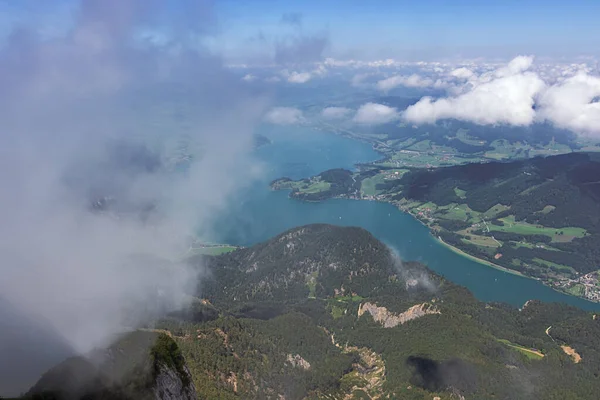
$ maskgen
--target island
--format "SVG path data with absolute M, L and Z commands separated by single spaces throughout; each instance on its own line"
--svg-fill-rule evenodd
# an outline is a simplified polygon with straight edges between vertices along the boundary
M 474 258 L 483 264 L 536 279 L 557 290 L 595 302 L 600 301 L 600 171 L 600 155 L 596 153 L 571 153 L 562 155 L 504 162 L 475 163 L 439 168 L 395 168 L 374 163 L 358 165 L 357 171 L 338 169 L 325 171 L 316 176 L 296 181 L 286 178 L 277 179 L 270 184 L 274 190 L 290 190 L 290 197 L 305 201 L 320 201 L 335 197 L 389 202 L 413 216 L 427 226 L 436 238 L 459 253 Z

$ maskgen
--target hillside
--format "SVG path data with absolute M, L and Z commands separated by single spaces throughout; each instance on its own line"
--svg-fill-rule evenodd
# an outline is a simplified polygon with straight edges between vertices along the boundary
M 151 365 L 166 365 L 178 388 L 195 387 L 199 399 L 377 399 L 390 398 L 415 399 L 594 399 L 600 387 L 600 321 L 593 314 L 568 306 L 530 301 L 519 310 L 503 304 L 488 304 L 477 301 L 469 291 L 438 276 L 419 263 L 401 261 L 384 245 L 363 229 L 319 224 L 294 228 L 260 244 L 217 256 L 197 255 L 189 261 L 208 271 L 199 283 L 197 297 L 188 310 L 167 316 L 154 324 L 152 331 L 166 332 L 170 336 L 141 331 L 119 342 L 101 358 L 100 368 L 81 358 L 71 359 L 48 372 L 29 394 L 54 388 L 48 382 L 59 382 L 74 371 L 78 381 L 93 382 L 93 387 L 110 388 L 112 396 L 137 390 L 135 398 L 191 398 L 187 395 L 159 397 L 148 388 L 161 379 L 148 380 L 148 371 L 158 371 Z M 163 351 L 146 351 L 158 335 Z
M 600 387 L 599 369 L 600 323 L 592 314 L 564 305 L 529 302 L 521 311 L 506 305 L 480 303 L 465 289 L 445 280 L 418 263 L 401 263 L 385 246 L 364 230 L 323 225 L 310 225 L 290 230 L 264 243 L 217 257 L 195 258 L 209 267 L 210 277 L 202 282 L 199 289 L 202 297 L 192 312 L 163 320 L 161 325 L 172 332 L 185 355 L 200 398 L 222 399 L 387 398 L 420 399 L 438 397 L 444 399 L 464 397 L 468 399 L 591 399 Z M 578 363 L 560 346 L 569 346 L 582 358 Z M 197 311 L 202 308 L 218 311 L 210 317 Z
M 176 343 L 167 334 L 144 331 L 136 331 L 123 336 L 107 349 L 96 351 L 86 356 L 71 357 L 47 371 L 22 399 L 67 400 L 81 399 L 98 400 L 105 399 L 136 400 L 141 399 L 164 400 L 191 400 L 196 399 L 195 389 L 181 353 Z
M 448 244 L 479 258 L 539 279 L 560 290 L 595 301 L 600 300 L 598 273 L 600 257 L 600 158 L 596 153 L 573 153 L 564 155 L 508 162 L 497 162 L 464 165 L 433 169 L 385 169 L 365 164 L 358 173 L 349 173 L 348 180 L 353 184 L 343 193 L 326 190 L 310 190 L 314 182 L 325 181 L 324 174 L 302 181 L 277 180 L 271 185 L 277 189 L 292 188 L 291 196 L 304 200 L 319 200 L 331 197 L 348 197 L 391 202 L 427 224 L 438 237 Z

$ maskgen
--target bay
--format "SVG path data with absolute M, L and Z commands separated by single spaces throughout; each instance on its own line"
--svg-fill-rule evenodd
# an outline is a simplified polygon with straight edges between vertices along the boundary
M 529 300 L 536 299 L 548 302 L 562 302 L 588 310 L 600 310 L 600 304 L 594 303 L 558 292 L 535 280 L 515 275 L 483 265 L 453 252 L 434 238 L 426 227 L 410 215 L 387 203 L 341 199 L 334 199 L 317 203 L 303 202 L 288 198 L 288 191 L 270 191 L 269 182 L 273 179 L 285 176 L 295 179 L 311 176 L 330 168 L 354 168 L 355 163 L 375 160 L 380 157 L 368 144 L 331 134 L 313 130 L 306 127 L 292 127 L 283 129 L 265 129 L 262 133 L 274 142 L 257 150 L 256 155 L 266 166 L 265 178 L 246 190 L 240 192 L 230 208 L 217 224 L 216 240 L 240 246 L 249 246 L 266 240 L 290 228 L 311 223 L 327 223 L 348 226 L 358 226 L 366 229 L 385 243 L 396 250 L 404 260 L 420 261 L 436 272 L 457 284 L 467 287 L 479 300 L 504 302 L 519 307 Z

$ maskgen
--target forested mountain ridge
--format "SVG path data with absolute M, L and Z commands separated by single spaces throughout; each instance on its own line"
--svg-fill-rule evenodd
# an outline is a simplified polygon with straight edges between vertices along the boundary
M 329 190 L 316 190 L 322 182 L 329 182 L 321 175 L 302 181 L 279 180 L 272 183 L 274 188 L 292 188 L 291 196 L 304 200 L 318 200 L 336 196 L 389 201 L 426 223 L 438 237 L 449 244 L 479 258 L 542 280 L 557 289 L 595 301 L 600 300 L 600 290 L 597 270 L 600 266 L 600 156 L 596 153 L 572 153 L 563 155 L 507 162 L 495 162 L 430 169 L 385 169 L 363 164 L 358 172 L 352 173 L 342 181 L 352 183 L 343 194 Z M 329 183 L 330 187 L 342 187 L 335 183 Z
M 203 298 L 187 316 L 167 319 L 161 323 L 175 335 L 190 366 L 200 398 L 255 399 L 284 397 L 288 399 L 321 398 L 392 398 L 415 399 L 429 398 L 506 399 L 591 399 L 600 387 L 599 368 L 600 324 L 594 315 L 565 305 L 530 302 L 520 310 L 501 304 L 487 304 L 477 301 L 468 290 L 443 279 L 419 263 L 402 262 L 384 245 L 363 229 L 337 227 L 329 225 L 309 225 L 290 230 L 264 243 L 216 257 L 204 257 L 203 263 L 209 267 L 210 277 L 200 283 L 200 293 Z M 578 363 L 560 346 L 569 346 L 582 358 Z
M 375 399 L 390 398 L 415 399 L 595 399 L 600 386 L 600 320 L 593 314 L 569 306 L 530 301 L 519 310 L 504 304 L 478 302 L 469 291 L 442 278 L 418 263 L 402 261 L 383 244 L 363 229 L 319 224 L 294 228 L 260 244 L 218 256 L 195 256 L 189 262 L 209 272 L 199 283 L 196 299 L 188 310 L 169 315 L 152 326 L 168 333 L 178 345 L 199 399 Z

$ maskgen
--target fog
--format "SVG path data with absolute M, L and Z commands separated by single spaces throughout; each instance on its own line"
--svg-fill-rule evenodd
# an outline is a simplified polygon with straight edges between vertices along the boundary
M 15 29 L 0 53 L 0 179 L 2 186 L 0 201 L 0 299 L 24 320 L 43 320 L 52 335 L 38 335 L 38 343 L 57 338 L 78 354 L 106 344 L 114 333 L 143 322 L 159 312 L 184 306 L 185 294 L 193 290 L 202 271 L 188 267 L 182 260 L 192 234 L 209 241 L 217 218 L 235 198 L 236 190 L 260 175 L 260 165 L 251 158 L 253 130 L 267 108 L 267 98 L 246 92 L 240 81 L 224 68 L 219 57 L 203 49 L 202 42 L 214 27 L 210 4 L 197 1 L 180 13 L 166 0 L 82 0 L 74 12 L 69 30 L 53 37 L 37 37 L 35 30 L 25 26 Z M 7 364 L 32 357 L 25 344 L 17 350 L 14 345 Z M 144 40 L 144 32 L 169 32 L 169 40 Z M 9 340 L 6 327 L 0 326 L 0 342 Z M 19 326 L 12 323 L 12 338 Z M 4 382 L 0 381 L 0 388 L 7 390 Z

